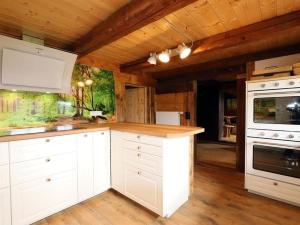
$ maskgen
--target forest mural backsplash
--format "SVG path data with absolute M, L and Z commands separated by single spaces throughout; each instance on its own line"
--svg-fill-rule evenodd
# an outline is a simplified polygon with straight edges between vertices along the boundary
M 36 126 L 42 126 L 54 123 L 69 123 L 75 120 L 77 121 L 92 120 L 111 121 L 115 120 L 114 114 L 115 110 L 115 103 L 114 82 L 112 72 L 84 65 L 75 65 L 72 78 L 72 94 L 68 95 L 64 94 L 29 92 L 5 90 L 0 90 L 0 129 L 1 129 Z M 97 116 L 92 117 L 91 112 Z

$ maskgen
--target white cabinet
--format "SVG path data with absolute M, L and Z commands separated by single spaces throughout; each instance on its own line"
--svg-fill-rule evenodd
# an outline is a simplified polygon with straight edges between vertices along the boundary
M 122 193 L 124 192 L 124 181 L 123 172 L 123 151 L 122 147 L 123 137 L 122 139 L 123 133 L 115 131 L 111 131 L 111 182 L 112 188 Z
M 2 142 L 4 143 L 0 143 L 0 166 L 6 164 L 10 163 L 9 162 L 9 156 L 8 143 L 6 142 Z
M 125 166 L 124 181 L 124 194 L 142 205 L 148 208 L 156 213 L 161 214 L 162 210 L 162 181 L 161 177 L 156 176 L 150 173 L 145 172 L 134 167 L 129 166 Z
M 108 131 L 103 131 L 101 132 L 97 132 L 93 133 L 93 147 L 94 157 L 93 161 L 94 167 L 94 195 L 100 194 L 101 193 L 109 189 L 111 185 L 110 158 L 110 132 Z
M 82 134 L 79 134 L 77 139 L 78 145 L 78 199 L 79 201 L 83 201 L 93 196 L 93 135 L 86 133 Z
M 189 190 L 189 137 L 169 138 L 152 137 L 152 136 L 121 132 L 116 132 L 112 131 L 111 158 L 112 170 L 112 188 L 118 191 L 149 209 L 164 217 L 168 217 L 174 213 L 178 208 L 188 200 Z
M 0 225 L 10 225 L 11 223 L 11 214 L 10 197 L 10 189 L 8 188 L 3 188 L 5 189 L 0 189 Z
M 103 192 L 110 188 L 110 135 L 109 131 L 101 131 L 99 132 L 92 132 L 78 135 L 78 201 L 83 201 L 87 199 Z
M 72 171 L 35 180 L 11 187 L 12 195 L 12 225 L 27 225 L 39 220 L 74 204 L 76 204 L 77 200 L 77 170 Z

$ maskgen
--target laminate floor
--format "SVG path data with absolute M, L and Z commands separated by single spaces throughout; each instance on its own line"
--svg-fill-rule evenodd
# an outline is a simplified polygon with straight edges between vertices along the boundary
M 123 196 L 113 191 L 109 191 L 45 219 L 34 225 L 300 225 L 300 208 L 256 195 L 249 193 L 243 188 L 244 182 L 244 175 L 232 169 L 217 167 L 206 165 L 197 165 L 195 168 L 195 181 L 194 192 L 189 201 L 185 204 L 173 215 L 168 219 L 162 218 L 154 214 Z

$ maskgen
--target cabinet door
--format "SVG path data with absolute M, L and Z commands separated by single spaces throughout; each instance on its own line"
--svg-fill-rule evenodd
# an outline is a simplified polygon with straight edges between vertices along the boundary
M 101 193 L 109 189 L 110 187 L 110 135 L 109 131 L 105 131 L 101 132 L 97 132 L 93 133 L 93 138 L 94 166 L 94 195 L 96 195 Z
M 126 165 L 125 167 L 124 182 L 124 194 L 128 197 L 144 206 L 145 207 L 161 215 L 162 215 L 162 179 L 159 177 L 130 166 Z
M 123 160 L 122 141 L 122 133 L 120 132 L 112 131 L 111 134 L 111 176 L 112 188 L 120 192 L 121 193 L 123 193 L 124 182 L 123 173 Z
M 90 133 L 82 133 L 84 134 L 79 134 L 77 139 L 78 143 L 78 199 L 79 201 L 83 201 L 93 196 L 93 166 L 93 135 Z
M 0 165 L 4 165 L 9 163 L 9 158 L 8 143 L 6 142 L 2 142 L 4 143 L 0 143 Z
M 27 225 L 37 221 L 68 207 L 77 203 L 77 170 L 72 171 L 49 177 L 39 179 L 29 182 L 18 185 L 12 187 L 12 219 L 13 225 Z
M 10 225 L 11 223 L 11 214 L 10 197 L 10 192 L 9 188 L 4 188 L 6 189 L 0 189 L 0 225 Z

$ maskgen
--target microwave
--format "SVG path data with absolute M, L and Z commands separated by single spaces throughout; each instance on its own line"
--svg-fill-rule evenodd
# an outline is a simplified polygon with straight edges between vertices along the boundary
M 300 79 L 291 79 L 293 80 L 274 81 L 258 82 L 252 83 L 248 83 L 247 88 L 247 108 L 246 113 L 247 117 L 247 128 L 254 129 L 281 130 L 300 131 Z

